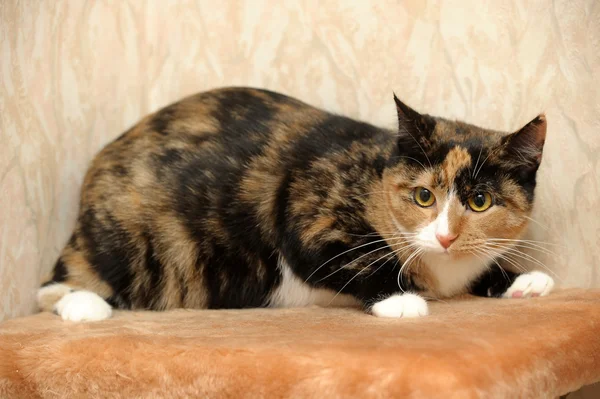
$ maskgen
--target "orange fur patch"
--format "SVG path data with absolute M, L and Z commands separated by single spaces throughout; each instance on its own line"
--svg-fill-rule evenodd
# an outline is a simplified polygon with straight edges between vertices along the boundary
M 458 173 L 463 169 L 471 166 L 472 159 L 469 153 L 464 147 L 457 146 L 449 151 L 442 165 L 442 180 L 445 187 L 450 187 Z

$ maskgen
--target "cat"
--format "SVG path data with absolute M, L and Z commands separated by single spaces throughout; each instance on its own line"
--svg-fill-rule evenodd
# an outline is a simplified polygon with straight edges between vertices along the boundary
M 463 293 L 492 297 L 526 297 L 547 295 L 555 285 L 552 277 L 542 272 L 518 273 L 515 254 L 528 243 L 520 240 L 528 225 L 547 127 L 545 115 L 540 115 L 515 133 L 507 134 L 420 113 L 394 97 L 399 128 L 388 130 L 321 110 L 286 95 L 254 88 L 228 87 L 189 96 L 146 117 L 108 145 L 94 159 L 84 179 L 76 227 L 46 282 L 41 285 L 37 297 L 40 310 L 57 312 L 64 320 L 91 321 L 109 318 L 113 309 L 228 308 L 318 306 L 362 306 L 368 313 L 381 317 L 415 317 L 428 315 L 427 298 L 444 298 Z

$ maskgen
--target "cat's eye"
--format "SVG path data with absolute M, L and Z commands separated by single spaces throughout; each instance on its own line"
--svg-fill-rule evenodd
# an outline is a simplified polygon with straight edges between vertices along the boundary
M 414 199 L 416 203 L 422 207 L 428 207 L 432 206 L 435 202 L 435 197 L 431 191 L 423 187 L 417 187 L 414 192 Z
M 490 208 L 492 204 L 492 198 L 490 194 L 486 192 L 478 192 L 471 196 L 468 200 L 468 204 L 471 209 L 476 212 L 482 212 Z

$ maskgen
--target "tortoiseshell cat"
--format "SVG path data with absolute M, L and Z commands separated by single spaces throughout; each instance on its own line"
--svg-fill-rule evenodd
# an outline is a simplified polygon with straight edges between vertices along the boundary
M 83 183 L 79 215 L 75 230 L 55 266 L 50 280 L 37 292 L 40 309 L 57 312 L 66 321 L 98 320 L 110 317 L 112 308 L 133 309 L 280 307 L 316 305 L 345 306 L 359 304 L 378 317 L 414 317 L 428 314 L 426 297 L 442 298 L 465 292 L 494 297 L 525 297 L 549 294 L 555 282 L 541 271 L 521 274 L 501 269 L 496 260 L 509 260 L 516 249 L 528 223 L 546 131 L 546 120 L 542 114 L 516 133 L 506 134 L 418 113 L 395 98 L 399 127 L 395 132 L 320 110 L 282 94 L 250 88 L 224 88 L 188 97 L 149 116 L 104 148 L 92 163 Z

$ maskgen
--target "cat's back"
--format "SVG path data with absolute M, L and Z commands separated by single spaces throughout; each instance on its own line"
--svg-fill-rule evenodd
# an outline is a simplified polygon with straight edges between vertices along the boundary
M 294 98 L 267 90 L 243 87 L 227 87 L 204 92 L 184 98 L 145 117 L 134 126 L 103 148 L 93 160 L 84 180 L 82 202 L 94 202 L 111 197 L 117 199 L 125 193 L 129 196 L 132 191 L 148 199 L 158 199 L 173 194 L 184 186 L 193 191 L 194 186 L 224 185 L 231 176 L 240 174 L 257 155 L 280 153 L 319 122 L 334 116 Z
M 134 126 L 104 148 L 95 159 L 93 166 L 100 166 L 102 160 L 121 163 L 135 160 L 144 154 L 169 155 L 186 152 L 200 153 L 231 152 L 241 148 L 251 151 L 272 139 L 281 140 L 291 139 L 291 135 L 302 133 L 307 127 L 330 115 L 323 111 L 291 97 L 267 90 L 242 87 L 230 87 L 212 90 L 186 97 L 159 110 L 145 117 Z
M 128 207 L 143 201 L 148 205 L 167 202 L 173 206 L 178 198 L 201 196 L 214 203 L 216 191 L 240 189 L 240 177 L 248 172 L 261 175 L 260 183 L 269 175 L 276 175 L 289 166 L 327 155 L 350 145 L 353 141 L 380 135 L 379 128 L 326 112 L 291 97 L 267 90 L 243 87 L 227 87 L 204 92 L 184 98 L 149 115 L 104 148 L 94 159 L 84 181 L 82 202 L 96 203 L 100 201 L 112 202 L 115 208 Z M 122 197 L 127 197 L 126 203 L 118 203 Z

